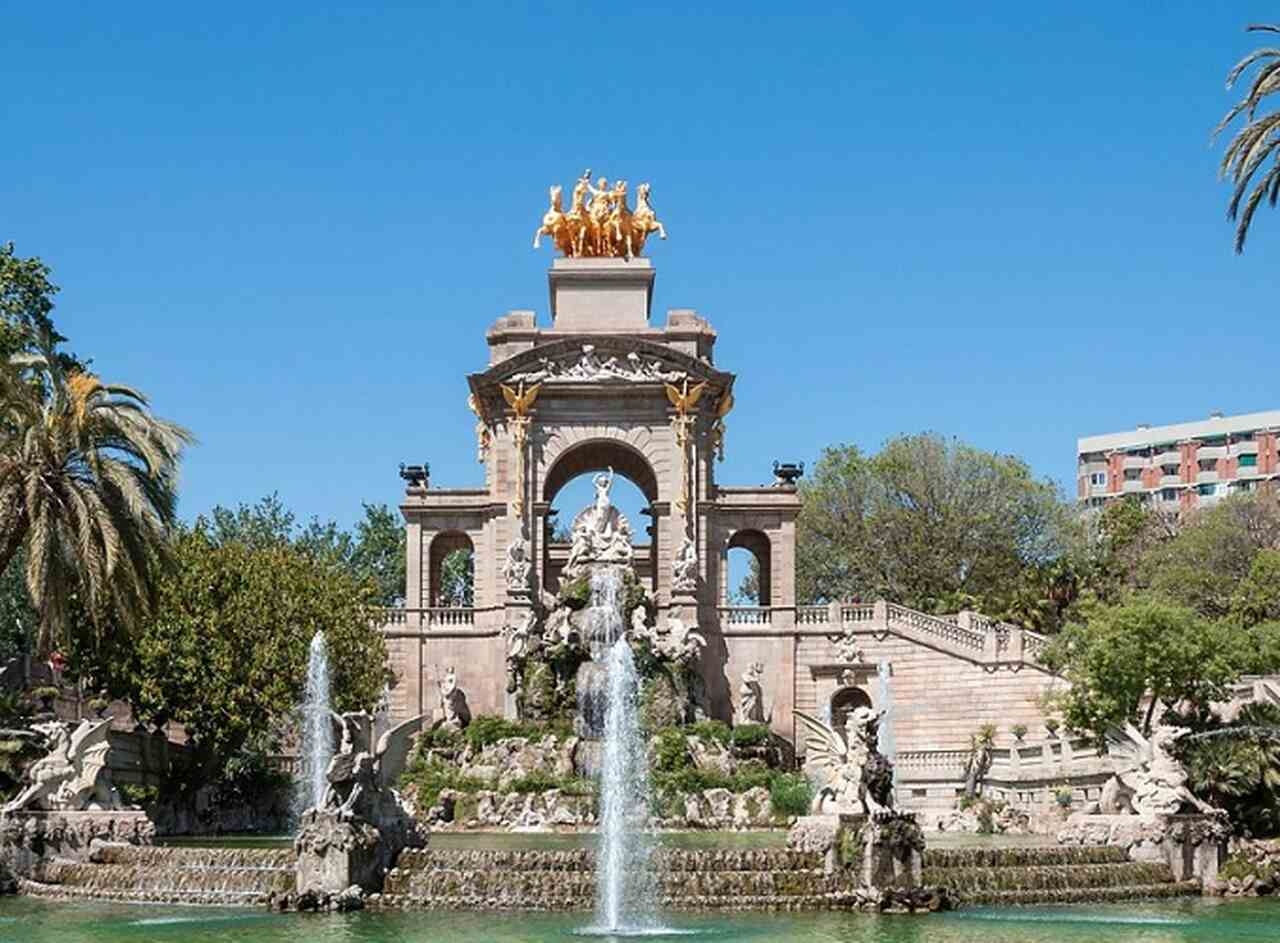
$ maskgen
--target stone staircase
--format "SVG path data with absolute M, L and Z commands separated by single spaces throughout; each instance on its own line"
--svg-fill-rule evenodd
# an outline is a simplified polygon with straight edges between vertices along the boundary
M 225 849 L 146 847 L 121 845 L 103 848 L 95 854 L 95 861 L 82 863 L 56 862 L 41 865 L 34 879 L 21 882 L 20 893 L 43 897 L 211 905 L 261 906 L 269 903 L 274 897 L 294 891 L 294 852 L 289 849 Z
M 547 911 L 583 911 L 593 909 L 597 891 L 592 850 L 522 851 L 441 850 L 426 849 L 405 851 L 387 879 L 384 894 L 369 903 L 376 906 L 401 909 L 466 909 Z M 687 850 L 663 849 L 654 853 L 652 864 L 660 908 L 671 910 L 718 909 L 749 910 L 792 910 L 841 909 L 858 903 L 857 895 L 840 880 L 826 876 L 820 855 L 776 849 L 740 850 Z
M 1124 849 L 1115 847 L 1056 847 L 993 849 L 944 849 L 925 852 L 922 882 L 947 887 L 953 900 L 962 905 L 998 905 L 1103 902 L 1198 895 L 1202 890 L 1198 881 L 1177 882 L 1167 865 L 1130 862 Z

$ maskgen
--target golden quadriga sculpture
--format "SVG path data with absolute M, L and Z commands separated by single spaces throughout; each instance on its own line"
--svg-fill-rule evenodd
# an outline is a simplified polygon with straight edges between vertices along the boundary
M 610 187 L 605 177 L 599 177 L 593 186 L 588 169 L 574 184 L 569 211 L 564 211 L 561 185 L 550 186 L 550 206 L 534 236 L 533 248 L 539 248 L 542 235 L 550 236 L 565 257 L 622 257 L 628 260 L 640 254 L 649 235 L 656 232 L 662 240 L 668 237 L 650 202 L 650 184 L 642 183 L 636 188 L 636 207 L 633 212 L 627 205 L 627 182 L 619 180 Z

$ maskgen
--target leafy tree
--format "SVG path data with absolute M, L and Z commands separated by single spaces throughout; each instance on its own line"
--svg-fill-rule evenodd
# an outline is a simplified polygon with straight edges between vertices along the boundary
M 54 307 L 53 298 L 59 289 L 48 279 L 52 271 L 37 257 L 23 259 L 16 255 L 13 243 L 0 244 L 0 362 L 7 362 L 14 354 L 35 352 L 38 338 L 48 338 L 49 346 L 55 348 L 67 339 L 55 330 L 51 316 Z M 60 351 L 55 355 L 64 370 L 78 368 L 83 371 L 86 367 L 72 355 Z
M 36 630 L 36 615 L 30 604 L 24 579 L 25 565 L 25 556 L 20 550 L 0 576 L 0 664 L 28 652 Z
M 364 504 L 364 518 L 356 524 L 352 563 L 357 573 L 373 581 L 377 588 L 377 597 L 380 604 L 386 606 L 402 604 L 406 593 L 406 531 L 399 514 L 385 504 Z
M 1280 834 L 1280 706 L 1252 702 L 1242 709 L 1236 719 L 1227 724 L 1213 724 L 1208 730 L 1183 740 L 1182 752 L 1192 790 L 1210 803 L 1227 811 L 1238 835 L 1266 838 Z
M 1265 99 L 1280 87 L 1280 48 L 1264 47 L 1245 56 L 1228 73 L 1226 87 L 1230 88 L 1243 76 L 1256 67 L 1246 95 L 1226 113 L 1213 132 L 1215 137 L 1243 115 L 1245 121 L 1229 142 L 1219 167 L 1220 178 L 1231 180 L 1233 191 L 1228 207 L 1229 218 L 1236 220 L 1235 251 L 1242 252 L 1256 210 L 1265 197 L 1273 208 L 1280 194 L 1280 162 L 1277 150 L 1280 145 L 1280 112 L 1257 114 Z M 1253 24 L 1245 28 L 1250 32 L 1280 33 L 1279 25 Z
M 38 638 L 42 653 L 67 640 L 71 605 L 78 604 L 89 624 L 100 631 L 108 623 L 127 629 L 147 613 L 153 592 L 157 561 L 163 561 L 175 509 L 177 468 L 181 452 L 193 439 L 188 431 L 151 413 L 144 395 L 129 387 L 103 384 L 97 377 L 65 363 L 57 356 L 52 335 L 46 332 L 37 339 L 37 353 L 16 353 L 0 372 L 0 572 L 4 572 L 21 548 L 26 552 L 25 578 L 29 597 L 39 617 Z
M 441 597 L 443 605 L 453 607 L 471 607 L 474 603 L 474 553 L 470 550 L 459 548 L 447 554 L 441 564 Z
M 375 704 L 385 683 L 385 645 L 370 620 L 369 606 L 377 602 L 374 587 L 331 559 L 315 556 L 290 543 L 219 539 L 217 526 L 206 521 L 184 531 L 175 542 L 173 569 L 162 579 L 155 613 L 136 632 L 131 645 L 92 644 L 74 655 L 101 668 L 100 683 L 132 704 L 139 717 L 157 723 L 176 720 L 185 726 L 197 755 L 201 776 L 212 778 L 250 742 L 275 729 L 302 699 L 311 637 L 323 630 L 330 652 L 335 709 L 342 710 L 371 709 Z
M 1154 599 L 1139 598 L 1112 607 L 1096 604 L 1086 609 L 1084 621 L 1070 623 L 1054 641 L 1044 658 L 1047 665 L 1063 675 L 1071 687 L 1056 700 L 1068 727 L 1101 738 L 1109 728 L 1131 722 L 1149 732 L 1158 708 L 1183 704 L 1198 712 L 1206 712 L 1211 701 L 1224 699 L 1229 684 L 1257 659 L 1248 652 L 1248 640 L 1226 624 L 1209 622 L 1190 609 Z
M 1236 588 L 1231 601 L 1231 614 L 1234 620 L 1245 626 L 1251 626 L 1270 621 L 1280 621 L 1280 550 L 1263 549 L 1254 556 L 1248 573 Z
M 316 558 L 336 562 L 358 577 L 373 582 L 380 605 L 391 606 L 404 599 L 405 561 L 405 534 L 397 514 L 386 505 L 363 504 L 364 516 L 356 525 L 354 534 L 344 530 L 335 522 L 314 518 L 304 526 L 299 526 L 295 516 L 274 492 L 252 505 L 242 504 L 234 508 L 214 507 L 204 522 L 212 540 L 217 543 L 241 542 L 256 548 L 290 545 Z
M 1195 610 L 1209 619 L 1219 619 L 1232 613 L 1238 589 L 1250 574 L 1255 556 L 1262 550 L 1280 548 L 1280 504 L 1275 495 L 1259 492 L 1232 497 L 1199 511 L 1186 522 L 1174 538 L 1154 545 L 1144 553 L 1138 568 L 1138 583 L 1154 594 Z
M 864 598 L 883 596 L 910 606 L 933 610 L 975 605 L 992 613 L 1004 611 L 1025 568 L 1055 559 L 1061 552 L 1066 512 L 1052 484 L 1034 479 L 1027 465 L 1017 458 L 993 454 L 930 433 L 893 439 L 872 457 L 849 445 L 826 449 L 811 479 L 801 486 L 803 506 L 798 525 L 797 579 L 800 598 L 814 602 L 852 596 Z

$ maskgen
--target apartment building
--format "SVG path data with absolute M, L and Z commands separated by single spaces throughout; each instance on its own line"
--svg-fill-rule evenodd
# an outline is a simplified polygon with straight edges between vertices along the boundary
M 1208 419 L 1161 426 L 1141 425 L 1135 430 L 1084 437 L 1077 442 L 1078 497 L 1081 503 L 1096 507 L 1115 497 L 1132 494 L 1163 509 L 1182 511 L 1211 504 L 1233 493 L 1263 486 L 1280 476 L 1277 444 L 1280 439 L 1280 410 L 1230 416 L 1214 412 Z

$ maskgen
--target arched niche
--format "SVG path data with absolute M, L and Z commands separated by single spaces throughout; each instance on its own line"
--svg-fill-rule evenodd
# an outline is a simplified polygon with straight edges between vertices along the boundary
M 456 572 L 446 573 L 446 560 L 453 554 L 464 554 L 470 558 L 463 566 L 474 577 L 474 546 L 469 536 L 459 531 L 444 531 L 434 536 L 429 546 L 429 605 L 433 607 L 456 607 L 473 605 L 473 596 L 462 587 L 453 585 L 453 580 L 446 578 L 450 575 L 459 576 Z M 473 590 L 473 586 L 466 589 Z
M 772 605 L 771 585 L 772 581 L 771 552 L 771 544 L 768 536 L 759 530 L 743 529 L 733 533 L 727 542 L 724 550 L 723 569 L 726 575 L 726 584 L 723 589 L 724 600 L 722 604 L 727 605 L 738 587 L 727 584 L 729 580 L 736 579 L 736 575 L 730 575 L 730 555 L 732 551 L 739 549 L 746 551 L 754 558 L 759 578 L 755 606 L 768 607 Z
M 871 697 L 861 688 L 854 686 L 846 686 L 838 689 L 832 695 L 830 702 L 830 709 L 831 723 L 834 728 L 842 731 L 849 713 L 860 707 L 872 707 Z
M 658 496 L 658 478 L 647 458 L 638 450 L 625 442 L 609 439 L 591 439 L 572 445 L 557 456 L 544 476 L 542 493 L 548 516 L 543 519 L 543 587 L 551 592 L 557 588 L 559 573 L 569 550 L 567 541 L 555 539 L 555 532 L 566 530 L 582 507 L 556 507 L 553 503 L 567 485 L 582 477 L 612 469 L 616 478 L 627 480 L 639 491 L 644 504 L 639 513 L 627 513 L 636 554 L 633 566 L 642 582 L 656 590 L 657 537 L 649 509 Z

